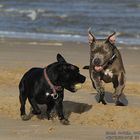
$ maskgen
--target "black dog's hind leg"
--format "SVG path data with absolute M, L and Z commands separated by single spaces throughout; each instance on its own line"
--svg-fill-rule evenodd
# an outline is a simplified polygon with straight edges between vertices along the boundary
M 19 98 L 21 106 L 20 107 L 20 113 L 22 120 L 26 120 L 26 114 L 25 109 L 25 105 L 27 98 L 27 97 L 22 95 L 22 93 L 20 93 Z
M 25 92 L 24 85 L 23 81 L 21 81 L 19 85 L 19 96 L 20 106 L 21 104 L 20 109 L 20 113 L 21 119 L 25 121 L 31 119 L 26 115 L 25 106 L 27 98 L 27 93 Z
M 22 87 L 18 90 L 20 90 L 20 93 L 19 98 L 21 106 L 20 107 L 20 111 L 21 119 L 25 121 L 30 119 L 30 117 L 26 115 L 25 106 L 27 98 L 27 94 L 25 93 L 24 92 L 23 88 Z

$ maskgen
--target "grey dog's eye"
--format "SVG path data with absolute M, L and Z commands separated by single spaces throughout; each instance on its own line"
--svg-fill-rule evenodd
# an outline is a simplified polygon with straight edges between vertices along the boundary
M 91 54 L 91 58 L 94 58 L 94 54 Z
M 96 49 L 92 49 L 91 52 L 93 56 L 97 51 Z
M 108 52 L 109 50 L 110 49 L 106 46 L 104 46 L 104 51 Z

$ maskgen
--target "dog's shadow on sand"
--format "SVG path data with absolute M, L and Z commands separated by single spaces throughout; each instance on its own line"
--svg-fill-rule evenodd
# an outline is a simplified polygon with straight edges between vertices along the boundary
M 105 92 L 105 99 L 107 103 L 115 103 L 115 100 L 113 100 L 112 95 L 113 94 L 109 92 Z M 123 93 L 121 97 L 120 96 L 120 101 L 125 105 L 123 106 L 127 106 L 128 105 L 128 101 L 125 95 Z M 96 94 L 95 97 L 95 99 L 98 103 L 99 99 L 99 94 Z
M 64 114 L 65 118 L 69 118 L 72 113 L 75 113 L 80 114 L 85 112 L 91 109 L 92 107 L 93 106 L 85 103 L 80 103 L 72 101 L 63 101 L 63 106 Z M 42 120 L 43 119 L 47 119 L 46 110 L 47 110 L 47 106 L 45 105 L 39 105 L 39 109 L 40 108 L 42 113 L 40 114 L 42 115 L 37 115 L 37 118 Z M 56 111 L 54 108 L 53 111 L 51 113 L 52 118 L 53 118 L 57 117 L 56 112 Z
M 69 118 L 72 113 L 77 113 L 79 114 L 89 111 L 92 107 L 93 106 L 85 103 L 81 103 L 70 101 L 65 101 L 63 102 L 64 106 L 64 111 L 66 118 Z
M 67 118 L 69 118 L 72 113 L 82 114 L 83 113 L 89 111 L 92 107 L 93 106 L 86 103 L 82 103 L 71 101 L 63 101 L 64 115 Z M 47 119 L 46 110 L 47 110 L 47 106 L 45 105 L 39 105 L 39 109 L 40 108 L 42 113 L 40 114 L 42 115 L 38 115 L 37 118 L 42 120 L 43 119 Z M 108 92 L 106 92 L 105 95 L 105 99 L 107 103 L 115 103 L 115 102 L 112 97 L 112 93 Z M 120 101 L 126 106 L 128 105 L 128 101 L 125 95 L 123 95 L 120 97 Z M 99 99 L 99 94 L 93 93 L 90 94 L 94 95 L 94 97 L 96 101 L 97 103 Z M 56 112 L 56 110 L 54 109 L 51 114 L 52 118 L 53 118 L 57 117 Z

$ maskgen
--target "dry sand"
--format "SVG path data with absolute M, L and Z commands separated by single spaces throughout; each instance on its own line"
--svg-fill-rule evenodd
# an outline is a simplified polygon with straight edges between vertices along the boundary
M 105 85 L 107 93 L 106 94 L 106 100 L 108 101 L 108 105 L 105 106 L 97 103 L 96 98 L 97 100 L 96 91 L 92 88 L 89 76 L 88 71 L 82 69 L 83 66 L 89 64 L 89 49 L 87 44 L 83 44 L 79 43 L 50 41 L 46 42 L 27 40 L 1 39 L 0 42 L 0 140 L 17 140 L 27 139 L 42 140 L 46 139 L 63 140 L 79 140 L 93 140 L 114 139 L 120 136 L 126 139 L 126 137 L 130 136 L 134 138 L 136 135 L 140 140 L 140 76 L 139 72 L 140 68 L 140 50 L 136 48 L 140 46 L 133 46 L 134 49 L 130 49 L 133 48 L 128 46 L 123 46 L 119 47 L 123 58 L 126 71 L 127 75 L 127 80 L 126 87 L 124 92 L 125 94 L 122 98 L 123 102 L 128 106 L 122 107 L 118 107 L 114 106 L 114 102 L 111 95 L 113 89 L 110 83 Z M 43 67 L 55 61 L 56 61 L 56 53 L 61 53 L 65 57 L 67 61 L 76 65 L 80 67 L 82 74 L 86 75 L 87 79 L 81 90 L 74 94 L 70 93 L 69 91 L 65 91 L 64 108 L 66 116 L 69 118 L 71 125 L 67 126 L 62 126 L 56 118 L 52 121 L 45 120 L 42 116 L 38 117 L 34 117 L 30 120 L 26 122 L 21 121 L 19 114 L 18 85 L 20 79 L 25 72 L 32 67 L 37 66 Z M 26 108 L 29 112 L 29 103 Z

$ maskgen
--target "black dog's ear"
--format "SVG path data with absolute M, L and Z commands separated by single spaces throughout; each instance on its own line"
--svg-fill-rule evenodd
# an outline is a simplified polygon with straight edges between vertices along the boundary
M 58 53 L 57 56 L 57 61 L 61 63 L 66 63 L 66 60 L 61 56 L 62 55 Z
M 93 45 L 91 44 L 97 41 L 96 40 L 95 36 L 91 33 L 90 28 L 88 31 L 88 37 L 89 45 Z
M 116 42 L 116 34 L 115 36 L 116 32 L 115 32 L 110 35 L 108 37 L 106 41 L 108 41 L 112 44 L 115 44 Z

